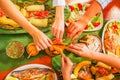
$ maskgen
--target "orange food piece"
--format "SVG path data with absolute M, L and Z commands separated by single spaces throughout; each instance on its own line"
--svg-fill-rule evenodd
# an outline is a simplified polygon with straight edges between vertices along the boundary
M 46 78 L 46 80 L 55 80 L 55 77 L 54 72 L 49 72 Z
M 118 57 L 120 58 L 120 46 L 117 46 L 116 51 L 117 52 L 115 52 Z
M 62 54 L 63 56 L 63 51 L 65 48 L 63 41 L 62 41 L 55 39 L 53 41 L 53 45 L 45 50 L 48 55 L 50 56 L 59 55 L 57 54 Z
M 53 44 L 56 45 L 64 45 L 64 42 L 60 40 L 56 39 L 53 39 Z
M 78 77 L 79 71 L 83 66 L 91 65 L 91 61 L 83 61 L 79 63 L 75 66 L 74 71 L 73 71 L 75 76 Z
M 36 56 L 39 52 L 36 47 L 34 43 L 30 43 L 27 47 L 26 50 L 29 55 L 28 58 L 31 56 Z

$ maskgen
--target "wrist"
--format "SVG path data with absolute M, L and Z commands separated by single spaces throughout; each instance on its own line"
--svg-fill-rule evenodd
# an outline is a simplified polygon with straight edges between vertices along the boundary
M 63 75 L 63 79 L 66 80 L 71 80 L 70 74 L 65 74 L 67 75 Z
M 94 16 L 101 11 L 102 8 L 100 4 L 96 1 L 92 1 L 90 7 L 89 7 L 84 15 L 86 16 L 89 21 L 94 17 L 92 16 Z
M 78 23 L 82 24 L 81 23 L 85 26 L 82 27 L 85 28 L 87 24 L 88 24 L 90 20 L 89 19 L 86 15 L 83 15 L 78 21 Z
M 62 6 L 56 6 L 56 10 L 55 17 L 56 18 L 64 19 L 64 7 Z
M 32 36 L 34 36 L 34 34 L 37 34 L 38 30 L 40 34 L 41 32 L 39 29 L 32 25 L 33 26 L 29 27 L 31 28 L 26 31 Z

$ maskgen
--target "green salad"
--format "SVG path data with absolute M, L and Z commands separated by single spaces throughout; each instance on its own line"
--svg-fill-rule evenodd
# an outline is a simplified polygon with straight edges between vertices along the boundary
M 78 4 L 69 5 L 69 8 L 71 13 L 69 17 L 66 21 L 66 24 L 67 26 L 72 22 L 77 20 L 83 16 L 87 9 L 90 5 L 91 4 L 86 3 L 82 4 L 80 3 L 76 3 Z M 91 20 L 88 24 L 88 26 L 87 24 L 84 31 L 91 31 L 98 30 L 102 27 L 103 21 L 103 19 L 102 12 L 100 12 L 96 14 Z

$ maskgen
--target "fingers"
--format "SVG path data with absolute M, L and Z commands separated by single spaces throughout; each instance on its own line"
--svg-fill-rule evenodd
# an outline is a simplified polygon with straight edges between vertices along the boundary
M 38 51 L 41 51 L 41 47 L 40 49 L 36 44 L 35 46 Z
M 63 36 L 64 32 L 64 27 L 63 28 L 61 24 L 61 27 L 60 25 L 58 26 L 54 26 L 53 24 L 52 28 L 52 32 L 53 34 L 56 38 L 61 40 Z M 64 26 L 64 25 L 63 25 L 63 26 Z
M 76 30 L 75 28 L 71 34 L 70 33 L 70 38 L 73 38 L 76 34 L 78 31 L 77 27 Z
M 64 32 L 64 31 L 63 32 L 61 29 L 59 38 L 61 41 L 63 36 Z
M 75 28 L 74 25 L 74 21 L 73 24 L 72 22 L 68 28 L 68 32 L 72 32 Z
M 82 33 L 82 31 L 78 31 L 80 32 L 77 32 L 77 34 L 73 36 L 72 40 L 74 40 L 79 37 Z
M 45 36 L 43 37 L 41 38 L 43 39 L 40 39 L 34 40 L 37 50 L 42 50 L 46 49 L 46 48 L 51 46 L 52 42 L 50 39 Z
M 62 55 L 62 66 L 64 66 L 65 60 L 64 62 L 64 57 Z
M 50 39 L 46 38 L 45 37 L 43 41 L 46 46 L 49 47 L 51 46 L 52 42 Z M 45 48 L 45 47 L 44 46 L 44 48 Z
M 54 36 L 56 31 L 55 29 L 56 25 L 55 27 L 55 23 L 53 23 L 52 28 L 52 32 Z
M 82 54 L 80 52 L 80 51 L 77 50 L 69 47 L 67 47 L 67 51 L 68 50 L 78 55 Z
M 77 33 L 80 31 L 79 25 L 75 22 L 72 22 L 68 28 L 67 30 L 68 32 L 67 33 L 67 37 L 73 39 L 74 38 L 74 39 L 78 37 L 78 35 Z M 80 33 L 79 32 L 79 34 L 80 34 Z M 76 36 L 76 35 L 77 35 L 77 36 Z M 74 37 L 74 36 L 75 36 L 75 37 Z

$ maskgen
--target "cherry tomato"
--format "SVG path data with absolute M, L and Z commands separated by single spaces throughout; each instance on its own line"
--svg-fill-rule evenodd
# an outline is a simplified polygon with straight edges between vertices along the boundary
M 66 23 L 70 23 L 70 21 L 68 20 L 66 20 Z
M 98 27 L 100 24 L 100 22 L 95 22 L 94 21 L 93 26 Z
M 71 12 L 75 11 L 74 10 L 74 7 L 70 5 L 69 7 Z
M 112 73 L 116 73 L 120 71 L 115 68 L 111 70 Z
M 113 30 L 117 30 L 118 28 L 118 27 L 115 23 L 112 27 Z
M 49 12 L 48 11 L 44 11 L 44 15 L 47 17 L 49 14 Z
M 82 10 L 82 4 L 78 3 L 78 6 L 79 10 Z
M 88 28 L 88 25 L 86 25 L 85 30 L 89 29 Z
M 108 70 L 102 67 L 99 67 L 97 71 L 99 74 L 104 75 L 105 75 L 105 76 L 109 74 Z
M 37 18 L 43 18 L 48 17 L 48 13 L 49 15 L 48 11 L 41 11 L 37 12 L 33 15 L 37 16 Z

